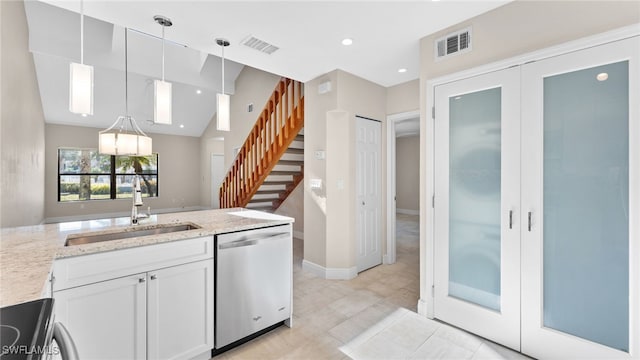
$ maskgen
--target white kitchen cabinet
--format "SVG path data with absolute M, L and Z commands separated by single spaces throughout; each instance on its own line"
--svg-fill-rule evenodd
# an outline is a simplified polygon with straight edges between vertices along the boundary
M 54 292 L 56 321 L 63 323 L 72 335 L 81 359 L 146 359 L 146 295 L 147 291 L 146 274 L 138 274 L 125 277 L 96 283 L 60 291 Z
M 214 284 L 213 237 L 206 237 L 165 244 L 147 246 L 64 259 L 54 263 L 54 292 L 56 320 L 62 322 L 72 335 L 81 359 L 177 359 L 208 358 L 214 345 Z M 117 278 L 87 283 L 79 281 L 82 277 L 93 280 L 105 277 L 89 267 L 92 262 L 99 267 L 109 264 L 108 258 L 113 258 L 120 267 L 109 265 L 108 273 L 122 274 L 123 269 L 137 269 L 136 273 Z M 193 261 L 175 265 L 176 260 L 168 256 L 167 252 L 173 252 L 180 259 Z M 157 256 L 167 261 L 159 262 L 149 260 Z M 184 249 L 199 248 L 207 250 L 192 252 Z M 81 269 L 89 270 L 82 275 Z
M 148 273 L 148 295 L 147 299 L 148 329 L 148 359 L 188 359 L 211 350 L 214 346 L 213 323 L 214 317 L 213 310 L 214 298 L 213 260 L 205 260 L 197 262 L 154 271 Z

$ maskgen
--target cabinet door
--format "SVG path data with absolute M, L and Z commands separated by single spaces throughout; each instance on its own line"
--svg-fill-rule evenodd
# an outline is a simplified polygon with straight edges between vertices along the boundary
M 522 350 L 536 358 L 638 358 L 640 354 L 640 219 L 640 108 L 638 104 L 640 72 L 640 39 L 636 37 L 524 65 L 522 69 L 523 191 L 522 264 Z
M 187 359 L 211 350 L 214 345 L 214 280 L 213 259 L 209 259 L 187 264 L 148 272 L 148 359 Z
M 513 68 L 437 86 L 435 90 L 435 267 L 434 305 L 435 317 L 515 349 L 520 349 L 520 238 L 518 217 L 520 190 L 519 103 L 520 99 L 519 68 Z
M 67 328 L 72 336 L 77 348 L 79 357 L 86 360 L 101 359 L 146 359 L 146 287 L 145 274 L 140 274 L 54 292 L 56 321 L 62 322 Z

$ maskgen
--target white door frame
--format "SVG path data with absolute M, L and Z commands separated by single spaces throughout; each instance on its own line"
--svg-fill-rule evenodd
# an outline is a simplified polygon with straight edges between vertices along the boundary
M 410 119 L 419 118 L 420 114 L 418 109 L 413 111 L 398 113 L 387 116 L 387 182 L 387 187 L 386 191 L 387 197 L 387 240 L 386 253 L 383 257 L 383 264 L 392 264 L 396 262 L 396 171 L 396 134 L 395 125 L 399 122 Z
M 432 196 L 435 203 L 434 185 L 435 181 L 434 172 L 434 118 L 433 114 L 435 86 L 451 82 L 529 62 L 551 57 L 626 38 L 640 34 L 640 24 L 634 24 L 628 26 L 543 49 L 535 51 L 511 58 L 475 67 L 451 74 L 426 80 L 425 91 L 426 97 L 422 102 L 426 105 L 421 122 L 425 124 L 424 128 L 421 132 L 421 139 L 424 139 L 425 148 L 424 153 L 424 171 L 423 175 L 425 180 L 424 211 L 421 206 L 421 289 L 417 312 L 430 318 L 434 318 L 434 303 L 433 299 L 434 273 L 434 211 L 432 204 Z

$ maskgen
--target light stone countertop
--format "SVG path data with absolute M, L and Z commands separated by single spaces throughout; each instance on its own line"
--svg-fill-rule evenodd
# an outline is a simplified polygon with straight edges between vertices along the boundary
M 152 215 L 150 218 L 142 219 L 139 225 L 132 226 L 128 217 L 80 221 L 10 228 L 1 228 L 0 233 L 0 307 L 7 306 L 40 298 L 54 260 L 62 258 L 135 247 L 249 229 L 275 225 L 292 223 L 294 219 L 287 217 L 235 208 L 233 209 L 209 210 Z M 131 230 L 150 225 L 192 223 L 201 227 L 200 229 L 106 241 L 98 243 L 70 246 L 64 247 L 68 235 L 80 233 L 89 233 L 96 234 L 113 232 L 115 230 Z

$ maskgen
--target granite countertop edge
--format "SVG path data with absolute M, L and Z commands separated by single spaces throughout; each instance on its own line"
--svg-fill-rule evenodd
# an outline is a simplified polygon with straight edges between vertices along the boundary
M 129 217 L 89 220 L 1 229 L 0 244 L 0 308 L 41 298 L 43 290 L 54 261 L 58 259 L 183 240 L 218 234 L 292 223 L 295 219 L 283 216 L 275 216 L 271 219 L 238 216 L 228 213 L 246 211 L 241 208 L 206 210 L 153 215 L 149 218 L 141 220 L 140 225 L 130 225 Z M 186 223 L 195 224 L 201 228 L 190 230 L 121 239 L 81 245 L 65 246 L 67 236 L 82 233 L 100 234 L 118 231 L 130 231 L 140 227 L 169 225 Z

